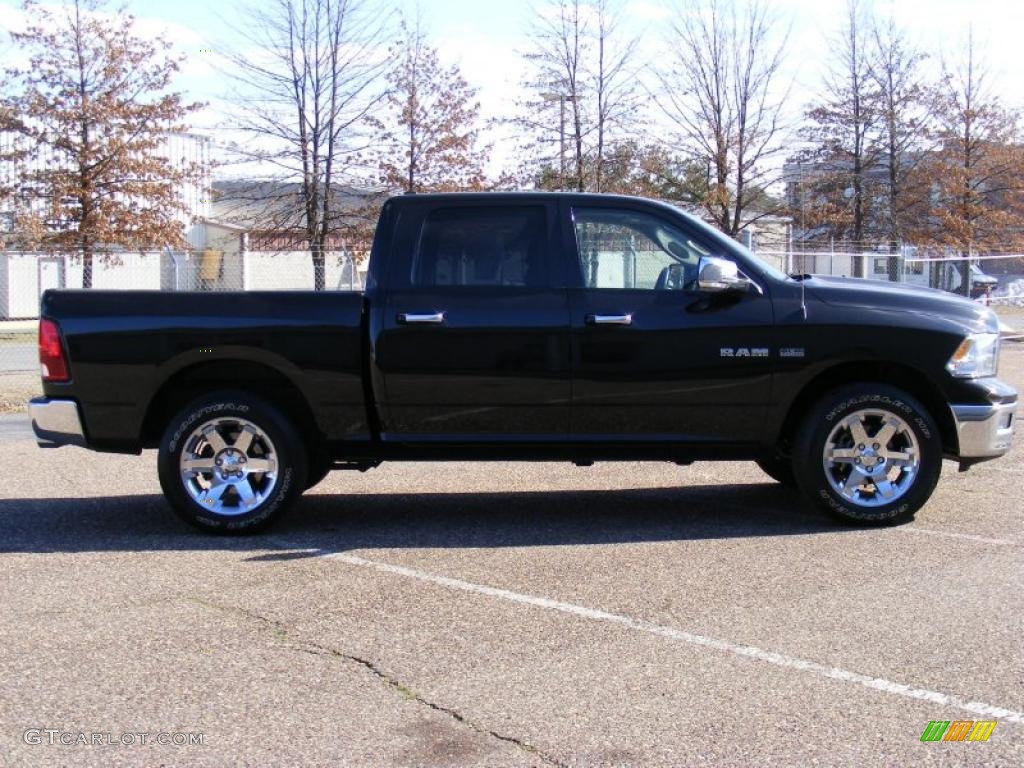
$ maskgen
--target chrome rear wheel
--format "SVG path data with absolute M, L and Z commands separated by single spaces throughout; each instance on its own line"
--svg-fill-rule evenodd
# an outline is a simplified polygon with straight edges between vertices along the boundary
M 175 512 L 187 522 L 207 531 L 229 534 L 251 533 L 265 528 L 297 500 L 305 486 L 307 467 L 305 443 L 292 418 L 275 404 L 244 391 L 224 390 L 201 396 L 185 406 L 169 420 L 161 440 L 157 463 L 161 487 Z
M 228 417 L 209 420 L 194 429 L 185 441 L 179 462 L 180 479 L 185 490 L 196 503 L 212 512 L 222 515 L 237 515 L 254 511 L 270 497 L 277 483 L 278 467 L 276 448 L 268 435 L 257 425 L 244 419 Z

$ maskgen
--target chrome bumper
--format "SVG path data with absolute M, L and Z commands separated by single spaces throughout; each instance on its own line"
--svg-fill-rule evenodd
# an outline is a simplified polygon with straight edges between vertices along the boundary
M 978 405 L 951 405 L 957 429 L 959 445 L 959 459 L 969 459 L 994 458 L 1002 455 L 1009 451 L 1012 443 L 1013 423 L 1017 406 L 1017 401 L 1007 403 Z
M 40 447 L 58 447 L 67 445 L 86 446 L 86 440 L 77 404 L 72 400 L 37 398 L 29 401 L 28 410 L 32 423 L 32 427 Z

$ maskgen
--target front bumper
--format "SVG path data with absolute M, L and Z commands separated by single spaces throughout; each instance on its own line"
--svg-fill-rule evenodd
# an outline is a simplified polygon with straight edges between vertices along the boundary
M 961 460 L 979 460 L 1001 456 L 1009 451 L 1012 443 L 1014 418 L 1018 403 L 1015 397 L 1012 401 L 979 405 L 952 405 L 951 408 L 957 429 L 959 446 L 958 455 Z
M 69 445 L 85 447 L 87 444 L 77 403 L 71 400 L 41 397 L 31 400 L 27 406 L 38 445 L 47 448 Z

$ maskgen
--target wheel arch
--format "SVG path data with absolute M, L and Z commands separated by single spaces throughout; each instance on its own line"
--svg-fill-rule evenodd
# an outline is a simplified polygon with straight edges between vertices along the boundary
M 307 448 L 314 449 L 322 438 L 308 398 L 297 383 L 284 372 L 268 363 L 249 359 L 225 358 L 185 365 L 166 378 L 150 399 L 142 423 L 140 440 L 143 447 L 156 447 L 167 424 L 177 411 L 196 398 L 217 390 L 230 390 L 248 392 L 267 401 L 278 408 L 293 420 Z
M 813 404 L 827 392 L 841 386 L 856 383 L 877 383 L 898 387 L 917 399 L 928 411 L 937 424 L 944 452 L 955 456 L 958 446 L 956 426 L 946 400 L 940 391 L 923 372 L 906 365 L 889 361 L 866 360 L 843 362 L 820 372 L 804 384 L 785 409 L 785 413 L 774 446 L 787 455 L 803 415 L 807 413 Z

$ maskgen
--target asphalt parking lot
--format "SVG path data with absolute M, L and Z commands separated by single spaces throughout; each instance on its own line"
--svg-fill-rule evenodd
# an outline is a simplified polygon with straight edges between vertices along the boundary
M 575 766 L 706 765 L 1024 765 L 1024 449 L 962 475 L 948 462 L 934 498 L 911 525 L 879 530 L 845 529 L 804 510 L 795 494 L 769 481 L 753 464 L 601 464 L 588 469 L 559 464 L 386 465 L 368 474 L 336 473 L 310 493 L 293 516 L 265 536 L 241 539 L 210 538 L 177 523 L 159 497 L 154 457 L 104 456 L 74 449 L 40 452 L 17 417 L 0 422 L 0 556 L 4 620 L 0 625 L 0 765 L 342 765 Z M 993 720 L 999 723 L 986 743 L 920 742 L 929 720 Z M 1004 351 L 1002 376 L 1024 390 L 1024 344 Z M 158 744 L 159 736 L 201 735 L 202 744 Z

